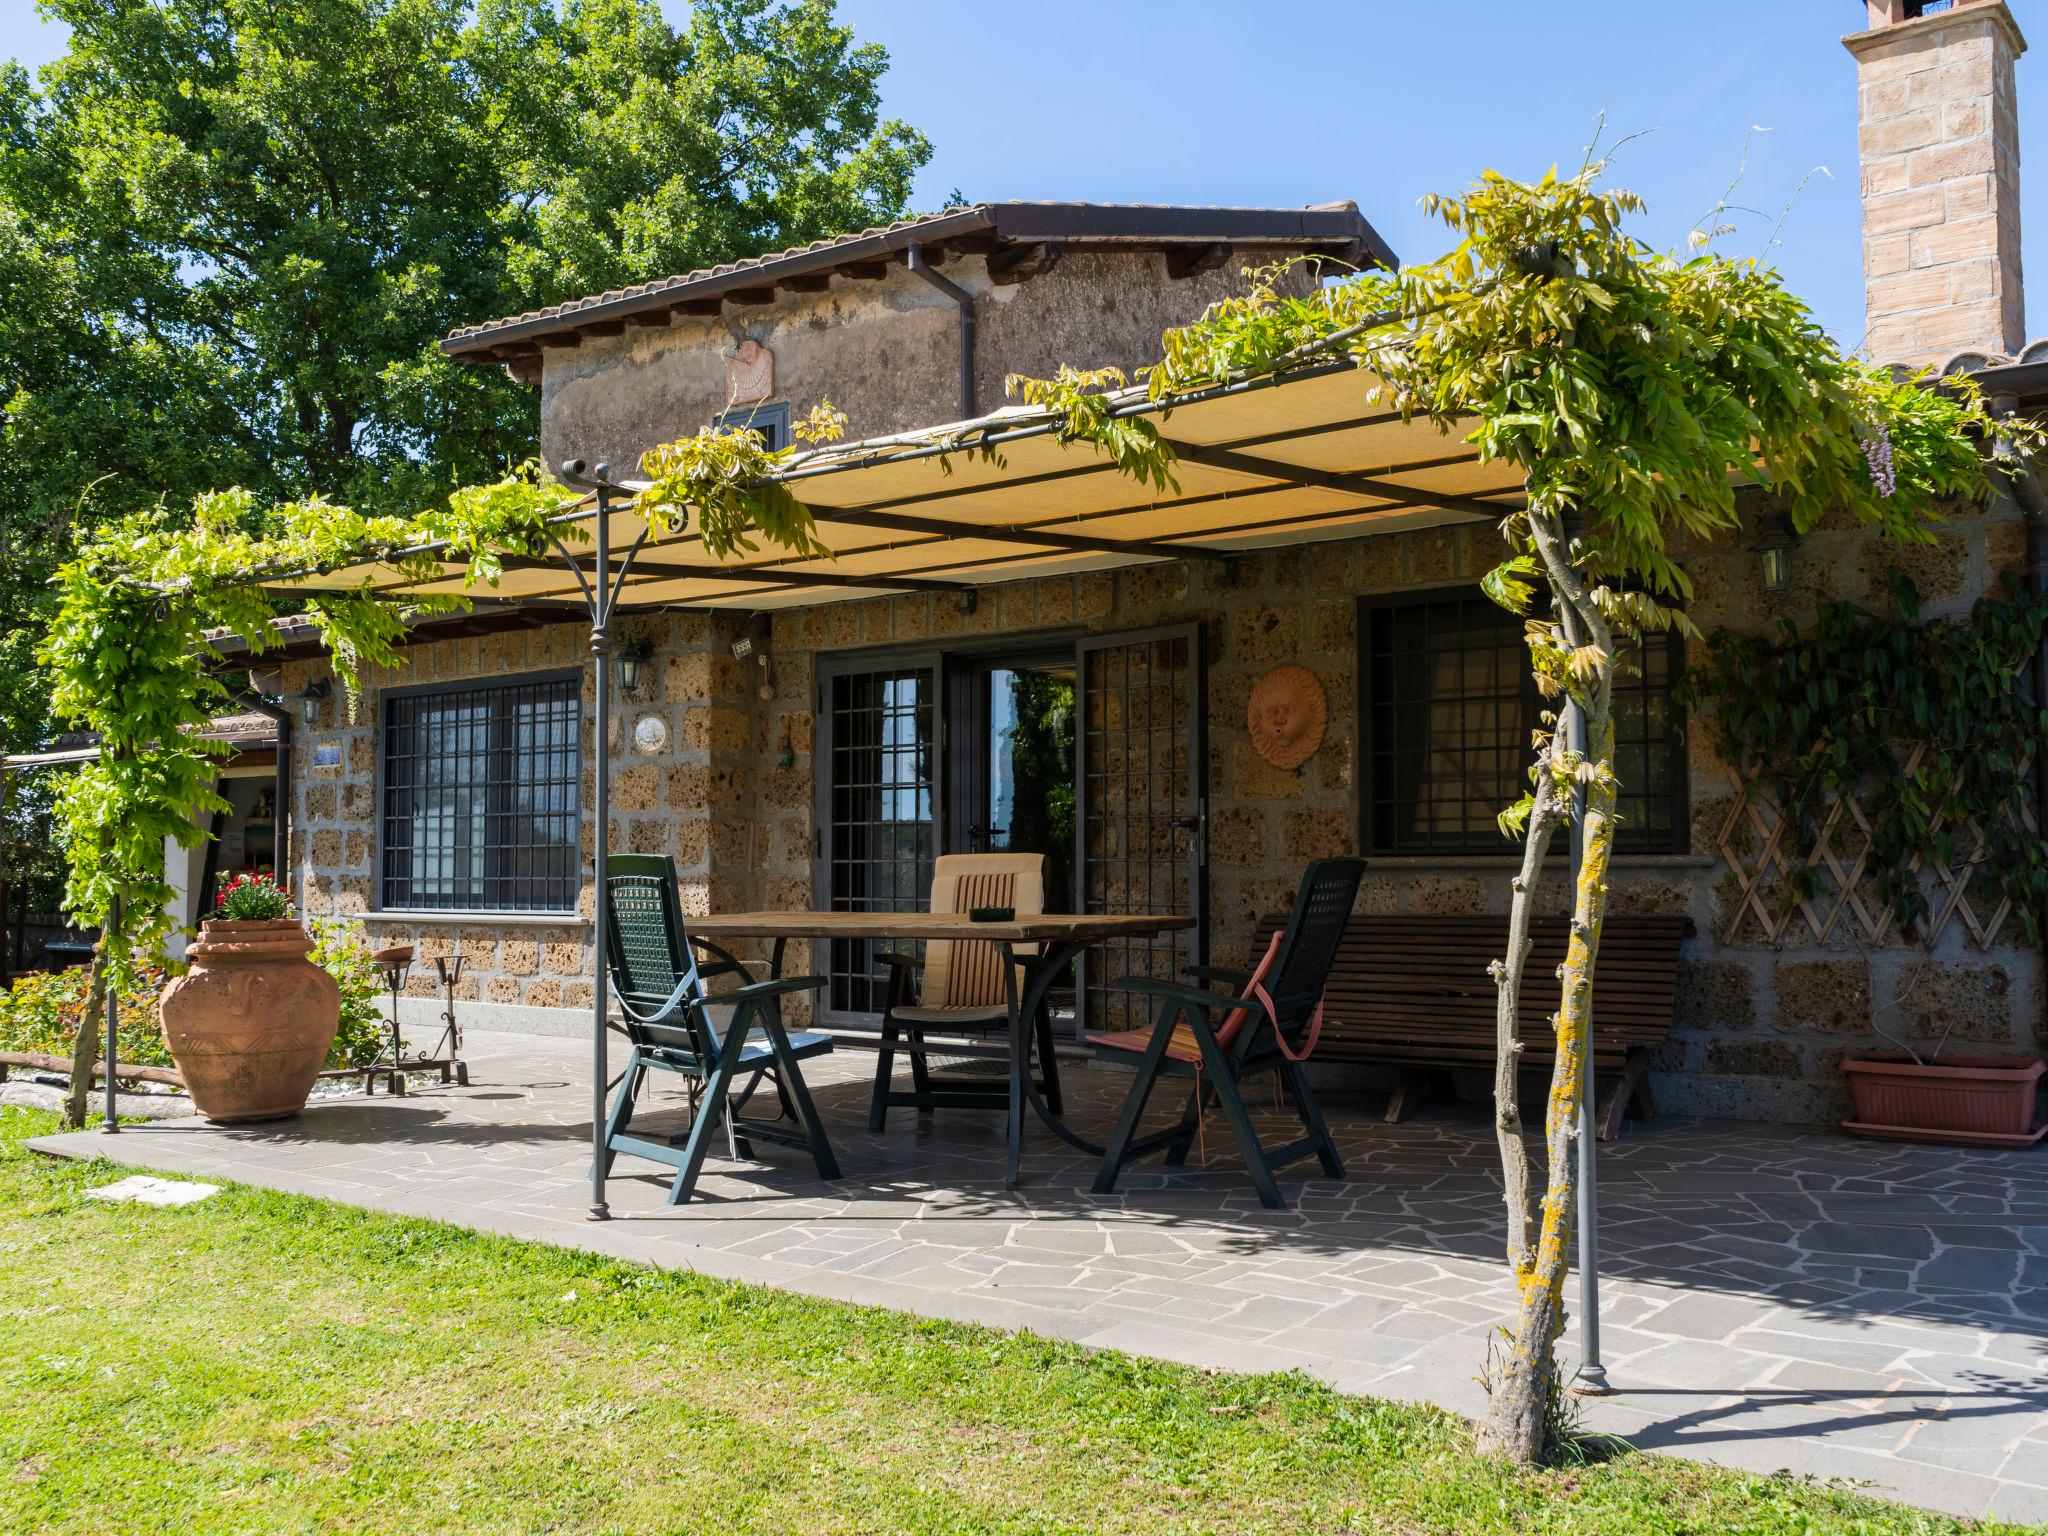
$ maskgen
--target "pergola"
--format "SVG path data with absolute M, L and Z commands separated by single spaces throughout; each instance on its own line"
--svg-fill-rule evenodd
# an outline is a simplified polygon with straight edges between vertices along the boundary
M 795 455 L 775 477 L 809 508 L 829 557 L 805 557 L 768 548 L 727 560 L 714 559 L 688 521 L 659 538 L 630 503 L 645 483 L 577 458 L 555 467 L 563 481 L 586 495 L 552 524 L 557 558 L 507 554 L 491 596 L 499 606 L 577 607 L 589 615 L 596 715 L 593 877 L 598 905 L 593 947 L 591 1216 L 608 1217 L 603 1139 L 609 1078 L 607 958 L 602 940 L 609 817 L 609 678 L 614 622 L 625 610 L 770 611 L 912 592 L 942 594 L 971 607 L 985 585 L 1180 560 L 1226 562 L 1261 549 L 1450 524 L 1493 523 L 1522 505 L 1522 476 L 1513 464 L 1483 461 L 1474 445 L 1421 417 L 1406 419 L 1371 372 L 1341 354 L 1309 358 L 1293 368 L 1155 400 L 1140 386 L 1107 397 L 1115 416 L 1150 418 L 1175 452 L 1177 487 L 1156 491 L 1128 475 L 1089 442 L 1069 439 L 1061 414 L 1031 407 Z M 397 598 L 465 593 L 466 562 L 451 555 L 422 579 L 418 559 L 443 553 L 433 545 L 273 582 L 278 591 L 348 591 Z M 1598 1365 L 1591 1135 L 1582 1137 L 1581 1256 L 1589 1367 Z
M 504 603 L 581 606 L 590 616 L 596 718 L 594 881 L 599 906 L 593 946 L 593 1216 L 608 1216 L 602 1140 L 608 1078 L 608 972 L 602 937 L 609 817 L 609 660 L 617 615 L 631 609 L 757 612 L 915 592 L 947 595 L 971 607 L 984 585 L 1177 560 L 1225 561 L 1265 548 L 1451 523 L 1494 522 L 1521 504 L 1521 477 L 1513 465 L 1484 462 L 1472 445 L 1390 405 L 1376 376 L 1344 356 L 1155 401 L 1139 386 L 1109 397 L 1115 415 L 1149 417 L 1176 452 L 1178 488 L 1156 491 L 1128 475 L 1090 443 L 1070 441 L 1056 412 L 1016 406 L 979 419 L 798 454 L 775 477 L 810 508 L 828 557 L 807 557 L 766 549 L 732 560 L 713 559 L 689 521 L 657 538 L 631 499 L 645 484 L 576 458 L 556 467 L 564 482 L 588 494 L 553 523 L 557 558 L 507 554 L 493 596 Z M 418 559 L 442 553 L 432 545 L 278 582 L 283 591 L 340 590 L 394 597 L 464 594 L 468 574 L 462 558 L 440 559 L 438 576 L 420 576 Z

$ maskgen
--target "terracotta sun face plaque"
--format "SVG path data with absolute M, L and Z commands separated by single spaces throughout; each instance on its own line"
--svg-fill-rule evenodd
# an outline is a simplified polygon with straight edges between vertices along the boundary
M 1327 700 L 1321 684 L 1312 672 L 1299 665 L 1283 665 L 1268 672 L 1253 686 L 1248 711 L 1248 724 L 1254 747 L 1264 760 L 1276 767 L 1291 770 L 1299 767 L 1320 747 L 1327 721 Z
M 774 392 L 774 354 L 752 337 L 741 340 L 735 352 L 726 358 L 728 401 L 733 404 L 754 403 L 767 400 Z

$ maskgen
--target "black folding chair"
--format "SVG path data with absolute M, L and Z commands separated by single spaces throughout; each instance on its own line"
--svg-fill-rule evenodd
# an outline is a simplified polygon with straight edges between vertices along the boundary
M 831 1052 L 834 1042 L 820 1033 L 787 1033 L 780 1019 L 781 996 L 823 988 L 824 977 L 808 976 L 749 983 L 723 994 L 706 994 L 703 977 L 745 970 L 728 955 L 700 968 L 681 916 L 675 863 L 669 856 L 620 854 L 609 857 L 605 935 L 619 1009 L 631 1050 L 606 1122 L 605 1171 L 622 1151 L 676 1167 L 668 1203 L 681 1204 L 691 1198 L 713 1132 L 723 1124 L 732 1156 L 753 1156 L 748 1136 L 809 1149 L 821 1179 L 836 1180 L 841 1174 L 798 1063 Z M 689 1079 L 693 1115 L 684 1145 L 627 1134 L 638 1089 L 650 1071 L 669 1071 Z M 774 1085 L 788 1126 L 738 1118 L 739 1111 L 765 1076 Z M 708 1010 L 729 1006 L 735 1011 L 722 1032 Z
M 1191 977 L 1231 985 L 1238 995 L 1226 997 L 1173 981 L 1127 976 L 1115 984 L 1119 989 L 1161 1000 L 1154 1027 L 1091 1037 L 1091 1043 L 1103 1051 L 1142 1053 L 1133 1083 L 1093 1184 L 1096 1193 L 1111 1193 L 1124 1166 L 1164 1149 L 1168 1165 L 1183 1165 L 1211 1099 L 1219 1106 L 1244 1156 L 1253 1184 L 1264 1206 L 1284 1210 L 1274 1171 L 1313 1153 L 1329 1178 L 1345 1178 L 1345 1171 L 1301 1066 L 1312 1048 L 1324 987 L 1342 939 L 1365 867 L 1362 859 L 1344 858 L 1315 861 L 1305 870 L 1288 922 L 1253 974 L 1203 967 L 1190 969 Z M 1240 1090 L 1247 1080 L 1265 1071 L 1278 1073 L 1307 1135 L 1269 1153 L 1254 1130 Z M 1179 1124 L 1144 1140 L 1133 1140 L 1148 1100 L 1162 1076 L 1193 1078 L 1193 1089 Z

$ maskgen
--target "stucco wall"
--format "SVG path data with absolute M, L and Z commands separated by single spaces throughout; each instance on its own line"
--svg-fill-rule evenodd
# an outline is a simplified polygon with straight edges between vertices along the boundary
M 780 613 L 764 635 L 771 668 L 734 662 L 727 647 L 746 621 L 681 614 L 634 618 L 627 632 L 658 647 L 643 685 L 619 707 L 612 847 L 677 854 L 689 908 L 804 908 L 811 902 L 812 702 L 817 657 L 829 651 L 971 635 L 1117 630 L 1197 617 L 1209 645 L 1212 943 L 1219 963 L 1241 963 L 1258 917 L 1285 904 L 1303 861 L 1356 847 L 1355 741 L 1356 597 L 1474 582 L 1499 556 L 1492 528 L 1469 525 L 1247 555 L 1227 584 L 1218 568 L 1177 563 L 990 588 L 972 614 L 950 598 L 909 595 Z M 2011 945 L 1974 949 L 1958 924 L 1934 947 L 1860 945 L 1845 926 L 1826 943 L 1764 944 L 1749 925 L 1733 929 L 1733 886 L 1713 850 L 1734 793 L 1705 719 L 1690 722 L 1691 853 L 1616 858 L 1613 910 L 1689 914 L 1699 930 L 1686 952 L 1676 1031 L 1656 1062 L 1655 1090 L 1665 1109 L 1754 1118 L 1826 1122 L 1845 1109 L 1835 1065 L 1845 1051 L 1878 1045 L 1871 1014 L 1892 1033 L 1929 1040 L 1953 1024 L 1955 1040 L 1989 1052 L 2046 1046 L 2041 957 Z M 357 725 L 342 724 L 339 699 L 301 736 L 295 873 L 311 912 L 366 912 L 372 903 L 375 690 L 389 683 L 496 676 L 573 664 L 584 657 L 584 631 L 559 627 L 416 646 L 405 674 L 373 679 Z M 1766 601 L 1747 534 L 1689 553 L 1700 625 L 1755 629 L 1809 615 L 1822 594 L 1879 601 L 1891 565 L 1909 570 L 1935 614 L 1957 614 L 2023 557 L 2024 530 L 2011 506 L 1961 510 L 1925 549 L 1888 547 L 1863 528 L 1824 525 L 1801 544 L 1790 597 Z M 460 943 L 472 968 L 463 995 L 538 1008 L 589 1005 L 587 928 L 388 920 L 372 924 L 377 940 L 417 939 L 424 956 Z M 1446 913 L 1506 911 L 1511 858 L 1375 860 L 1359 900 L 1365 910 Z M 1274 771 L 1251 750 L 1244 717 L 1250 683 L 1280 662 L 1302 662 L 1323 681 L 1331 711 L 1324 747 L 1298 771 Z M 635 723 L 651 716 L 666 728 L 664 749 L 646 752 L 632 741 Z M 306 768 L 321 743 L 343 748 L 339 768 Z M 1562 869 L 1546 885 L 1551 909 L 1564 910 Z
M 676 317 L 665 330 L 630 328 L 619 337 L 586 339 L 578 348 L 547 352 L 541 388 L 542 454 L 551 465 L 578 455 L 628 475 L 648 448 L 701 429 L 728 405 L 724 358 L 744 338 L 754 338 L 776 355 L 776 395 L 798 420 L 826 397 L 849 417 L 849 436 L 862 439 L 958 419 L 958 312 L 951 300 L 899 265 L 877 280 L 834 277 L 828 293 L 783 295 L 774 306 L 729 307 L 720 318 Z M 991 284 L 983 257 L 964 257 L 941 268 L 945 276 L 975 295 L 977 320 L 976 408 L 982 414 L 1007 404 L 1003 383 L 1008 373 L 1049 374 L 1060 365 L 1138 367 L 1157 358 L 1162 331 L 1197 317 L 1209 303 L 1241 288 L 1241 269 L 1271 260 L 1276 253 L 1245 249 L 1223 267 L 1182 280 L 1170 279 L 1157 253 L 1068 252 L 1052 269 L 1020 283 Z

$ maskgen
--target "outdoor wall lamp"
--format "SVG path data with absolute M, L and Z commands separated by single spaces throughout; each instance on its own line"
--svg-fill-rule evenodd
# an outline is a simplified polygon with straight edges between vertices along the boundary
M 299 696 L 301 718 L 309 727 L 315 724 L 319 716 L 320 704 L 332 694 L 332 680 L 327 678 L 321 678 L 310 684 Z
M 652 656 L 652 643 L 644 638 L 625 646 L 619 654 L 619 670 L 622 689 L 630 695 L 637 688 L 644 668 Z
M 1763 593 L 1773 599 L 1784 597 L 1791 589 L 1793 553 L 1800 541 L 1786 514 L 1775 513 L 1766 516 L 1761 523 L 1758 537 L 1751 547 L 1759 560 Z

